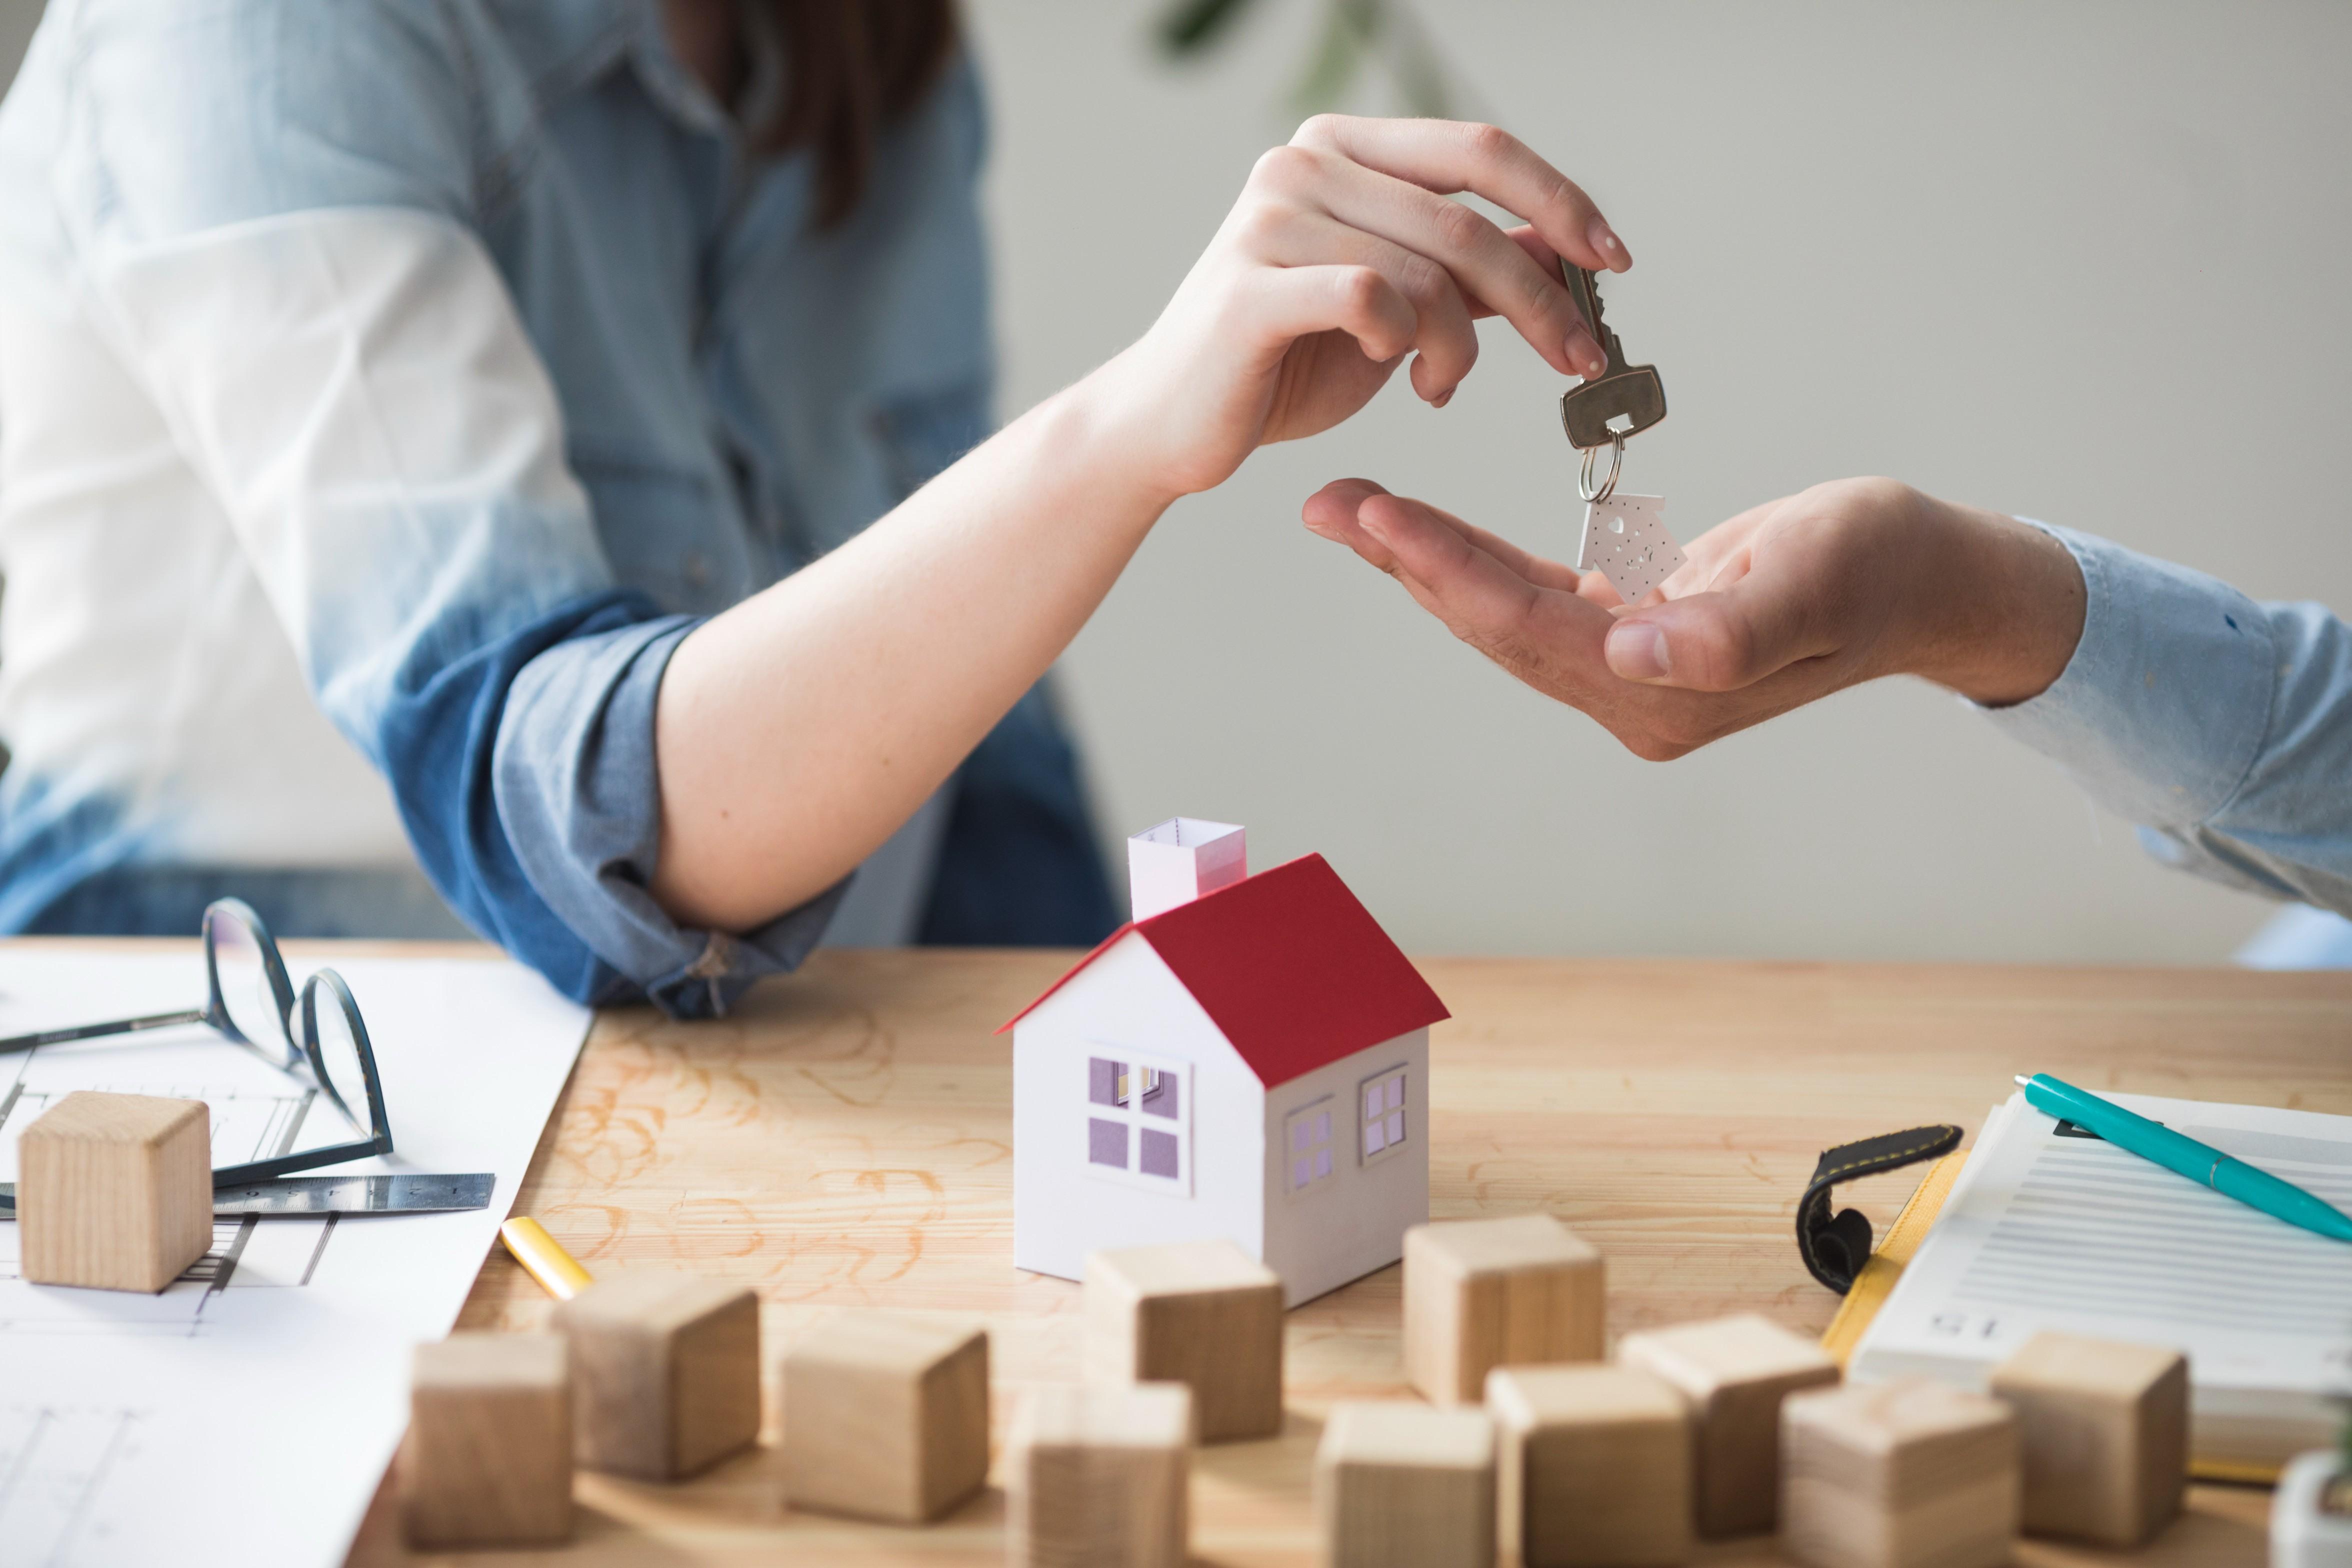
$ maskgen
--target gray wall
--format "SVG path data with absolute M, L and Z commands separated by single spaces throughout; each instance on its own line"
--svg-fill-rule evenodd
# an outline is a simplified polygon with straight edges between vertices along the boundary
M 2332 5 L 1594 5 L 1422 0 L 1487 112 L 1546 153 L 1602 200 L 1639 264 L 1607 292 L 1630 353 L 1662 366 L 1675 416 L 1631 448 L 1629 489 L 1662 492 L 1684 538 L 1752 502 L 1840 474 L 1889 472 L 1949 496 L 2063 521 L 2231 577 L 2255 595 L 2352 604 L 2352 541 L 2346 527 L 2352 234 L 2352 9 Z M 1910 682 L 1875 685 L 1663 767 L 1634 761 L 1589 721 L 1526 692 L 1446 635 L 1386 580 L 1300 530 L 1298 503 L 1327 479 L 1358 473 L 1433 499 L 1531 547 L 1567 555 L 1580 511 L 1547 370 L 1490 322 L 1480 368 L 1445 411 L 1428 411 L 1399 384 L 1338 433 L 1257 455 L 1227 487 L 1176 507 L 1065 662 L 1108 829 L 1139 827 L 1177 811 L 1248 823 L 1259 858 L 1324 850 L 1411 950 L 2207 963 L 2223 958 L 2268 908 L 2152 867 L 2043 760 L 2008 746 L 1949 697 Z M 1273 3 L 1213 69 L 1171 72 L 1144 46 L 1150 3 L 975 0 L 997 125 L 992 187 L 1011 409 L 1076 376 L 1144 328 L 1224 211 L 1258 151 L 1290 130 L 1280 94 L 1304 54 L 1305 0 Z
M 0 86 L 4 86 L 13 74 L 29 36 L 42 11 L 42 0 L 0 0 Z
M 1633 448 L 1630 487 L 1664 492 L 1684 537 L 1748 503 L 1837 474 L 1889 472 L 1952 496 L 2062 521 L 2230 576 L 2256 595 L 2352 604 L 2352 542 L 2345 527 L 2352 314 L 2341 259 L 2352 251 L 2352 9 L 2332 5 L 1597 5 L 1422 0 L 1482 110 L 1544 151 L 1601 197 L 1640 262 L 1610 289 L 1612 321 L 1669 382 L 1675 416 Z M 1248 822 L 1260 862 L 1320 848 L 1414 950 L 2208 962 L 2224 956 L 2264 907 L 2154 868 L 2043 761 L 2005 746 L 1948 697 L 1902 682 L 1870 687 L 1665 767 L 1638 763 L 1579 716 L 1532 697 L 1453 641 L 1382 579 L 1297 527 L 1298 502 L 1326 479 L 1357 472 L 1433 499 L 1539 550 L 1570 552 L 1577 508 L 1549 374 L 1507 334 L 1489 330 L 1480 371 L 1442 414 L 1394 388 L 1339 433 L 1259 455 L 1224 489 L 1176 508 L 1065 663 L 1110 835 L 1180 812 Z M 1291 129 L 1281 95 L 1304 56 L 1310 0 L 1273 0 L 1213 65 L 1172 72 L 1145 45 L 1160 0 L 972 0 L 972 18 L 995 98 L 992 205 L 1009 412 L 1075 377 L 1141 331 L 1213 227 L 1259 152 Z M 0 0 L 0 68 L 14 57 L 37 5 Z

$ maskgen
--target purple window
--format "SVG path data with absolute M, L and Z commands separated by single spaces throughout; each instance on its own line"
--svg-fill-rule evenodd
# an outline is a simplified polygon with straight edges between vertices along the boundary
M 1140 1170 L 1147 1174 L 1172 1179 L 1179 1176 L 1179 1143 L 1174 1134 L 1146 1128 L 1140 1131 Z
M 1128 1070 L 1125 1064 L 1105 1058 L 1090 1058 L 1088 1099 L 1091 1103 L 1102 1105 L 1117 1105 L 1122 1103 L 1119 1094 L 1120 1084 Z
M 1123 1170 L 1127 1168 L 1128 1127 L 1122 1122 L 1089 1118 L 1089 1163 Z
M 1172 1121 L 1180 1116 L 1180 1090 L 1178 1077 L 1172 1072 L 1156 1071 L 1150 1074 L 1150 1085 L 1143 1092 L 1140 1102 L 1141 1109 L 1146 1114 Z

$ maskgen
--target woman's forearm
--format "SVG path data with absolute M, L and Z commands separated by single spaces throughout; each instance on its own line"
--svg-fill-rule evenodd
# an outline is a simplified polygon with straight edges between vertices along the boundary
M 1150 330 L 1121 356 L 1007 427 L 847 545 L 688 636 L 665 670 L 655 725 L 662 821 L 654 896 L 677 920 L 742 931 L 808 900 L 848 873 L 907 819 L 1063 650 L 1173 498 L 1219 484 L 1260 444 L 1309 436 L 1354 414 L 1411 355 L 1413 389 L 1441 407 L 1476 358 L 1475 317 L 1499 313 L 1556 372 L 1591 374 L 1601 366 L 1588 324 L 1559 280 L 1559 258 L 1590 269 L 1629 266 L 1625 248 L 1581 191 L 1522 144 L 1491 127 L 1318 116 L 1258 163 L 1233 211 Z M 1470 191 L 1529 220 L 1509 233 L 1438 193 Z
M 1112 408 L 1118 363 L 1033 408 L 841 548 L 695 630 L 671 658 L 660 689 L 656 731 L 662 808 L 656 899 L 679 921 L 723 929 L 747 929 L 811 899 L 854 869 L 923 803 L 1061 652 L 1098 604 L 1170 500 L 1121 459 Z

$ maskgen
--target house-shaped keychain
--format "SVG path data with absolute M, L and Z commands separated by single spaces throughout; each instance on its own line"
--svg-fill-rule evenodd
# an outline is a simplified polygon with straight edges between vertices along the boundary
M 1179 816 L 1129 840 L 1134 917 L 1004 1027 L 1014 1032 L 1014 1264 L 1025 1269 L 1076 1279 L 1093 1250 L 1226 1237 L 1278 1273 L 1292 1306 L 1400 1259 L 1404 1229 L 1427 1219 L 1427 1027 L 1450 1015 L 1424 980 L 1318 854 L 1250 877 L 1242 827 Z

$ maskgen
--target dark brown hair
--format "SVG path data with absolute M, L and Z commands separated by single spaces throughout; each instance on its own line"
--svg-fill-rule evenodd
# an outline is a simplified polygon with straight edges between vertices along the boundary
M 815 163 L 816 222 L 829 227 L 847 216 L 864 195 L 882 128 L 919 103 L 936 82 L 957 46 L 958 27 L 953 0 L 761 0 L 774 20 L 783 48 L 787 79 L 782 111 L 755 140 L 760 150 L 775 154 L 810 148 Z

